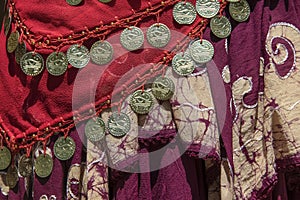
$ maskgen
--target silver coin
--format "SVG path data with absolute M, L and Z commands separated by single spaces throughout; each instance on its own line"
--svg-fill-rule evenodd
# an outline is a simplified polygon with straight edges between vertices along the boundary
M 83 1 L 81 0 L 66 0 L 66 1 L 69 5 L 74 6 L 78 5 Z
M 247 1 L 245 0 L 241 0 L 237 2 L 234 2 L 230 3 L 229 8 L 229 12 L 231 16 L 235 21 L 239 22 L 243 22 L 245 21 L 249 18 L 250 14 L 250 7 Z
M 116 137 L 120 137 L 126 135 L 129 131 L 131 127 L 131 124 L 130 119 L 127 114 L 120 112 L 121 113 L 115 112 L 109 117 L 108 122 L 108 129 L 111 135 L 115 136 Z
M 210 26 L 212 33 L 216 36 L 220 38 L 225 38 L 229 36 L 231 32 L 231 25 L 229 20 L 224 16 L 218 17 L 220 16 L 215 16 L 217 17 L 212 18 L 210 22 Z
M 146 36 L 147 36 L 147 40 L 150 45 L 157 48 L 161 48 L 166 46 L 169 42 L 171 37 L 171 34 L 169 29 L 165 24 L 159 23 L 155 23 L 148 28 Z
M 168 100 L 173 96 L 175 89 L 175 85 L 173 81 L 169 78 L 160 76 L 161 77 L 156 78 L 152 85 L 151 89 L 152 93 L 155 97 L 155 98 L 163 101 Z
M 191 57 L 187 56 L 187 54 L 180 52 L 175 55 L 172 60 L 172 67 L 173 69 L 178 75 L 185 76 L 192 74 L 195 69 L 195 64 Z
M 99 65 L 103 65 L 108 63 L 112 60 L 113 56 L 113 48 L 111 44 L 107 41 L 98 41 L 94 43 L 91 48 L 90 51 L 91 60 L 95 63 Z
M 191 24 L 195 21 L 197 13 L 196 15 L 196 11 L 195 8 L 191 3 L 187 2 L 179 2 L 174 6 L 173 11 L 173 17 L 177 23 L 182 24 Z
M 97 118 L 93 118 L 88 121 L 85 127 L 85 135 L 88 140 L 92 142 L 97 142 L 101 140 L 105 137 L 105 122 L 99 117 L 95 117 Z
M 43 57 L 39 54 L 34 52 L 26 52 L 22 57 L 20 61 L 20 65 L 22 70 L 26 75 L 35 76 L 39 74 L 43 71 L 44 67 L 44 61 Z
M 86 66 L 89 62 L 90 58 L 89 51 L 86 47 L 82 45 L 75 44 L 71 46 L 70 46 L 68 50 L 67 51 L 67 57 L 68 61 L 73 67 L 78 68 L 82 68 Z
M 53 52 L 47 57 L 46 62 L 46 67 L 49 73 L 50 74 L 55 76 L 59 76 L 65 73 L 67 69 L 68 65 L 68 63 L 66 55 L 62 52 Z
M 146 91 L 138 90 L 131 95 L 130 101 L 129 103 L 132 110 L 138 114 L 146 114 L 152 109 L 154 102 L 154 100 L 152 94 Z
M 202 42 L 199 40 L 194 41 L 190 46 L 189 48 L 190 54 L 193 60 L 198 63 L 206 63 L 210 61 L 213 58 L 214 54 L 214 48 L 212 44 L 208 41 L 204 39 L 203 38 Z
M 20 35 L 18 31 L 15 31 L 11 33 L 7 40 L 7 52 L 10 53 L 14 52 L 16 49 L 19 43 L 19 39 Z
M 25 42 L 20 42 L 22 43 L 19 43 L 15 51 L 15 57 L 16 63 L 20 64 L 21 59 L 24 54 L 25 54 L 27 50 L 26 51 L 26 46 Z
M 215 16 L 219 12 L 220 6 L 219 0 L 197 0 L 196 3 L 196 9 L 199 15 L 205 18 L 211 18 Z
M 120 42 L 122 46 L 126 49 L 130 51 L 133 51 L 139 49 L 143 46 L 144 40 L 144 35 L 141 29 L 137 27 L 133 26 L 130 27 L 123 30 L 120 36 Z
M 32 174 L 33 168 L 33 162 L 31 157 L 27 157 L 26 155 L 22 155 L 19 160 L 18 164 L 18 168 L 19 174 L 23 177 L 28 177 Z

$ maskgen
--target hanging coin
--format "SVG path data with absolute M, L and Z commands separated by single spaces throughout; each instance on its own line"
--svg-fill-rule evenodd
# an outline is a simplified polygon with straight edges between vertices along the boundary
M 103 120 L 99 117 L 95 117 L 97 118 L 93 118 L 88 121 L 85 127 L 85 134 L 88 140 L 92 142 L 97 142 L 104 138 L 105 134 L 105 124 Z
M 83 1 L 81 0 L 66 0 L 66 1 L 69 5 L 74 6 L 78 5 Z
M 67 69 L 68 65 L 68 63 L 66 55 L 62 52 L 53 52 L 47 57 L 46 62 L 46 67 L 48 71 L 51 75 L 58 76 L 59 76 L 65 73 Z
M 133 111 L 137 113 L 138 114 L 146 114 L 150 111 L 153 106 L 154 101 L 152 96 L 151 93 L 147 92 L 148 91 L 136 90 L 131 96 L 130 101 L 130 105 Z
M 98 0 L 103 3 L 108 3 L 112 1 L 113 0 Z
M 168 100 L 173 96 L 175 89 L 175 85 L 173 81 L 169 78 L 159 76 L 161 77 L 156 78 L 153 83 L 152 86 L 152 93 L 156 99 L 166 101 L 164 100 Z
M 142 47 L 144 42 L 144 35 L 141 29 L 137 27 L 133 26 L 132 26 L 123 30 L 120 36 L 120 42 L 123 47 L 129 51 L 133 51 L 138 49 Z
M 18 43 L 19 39 L 19 32 L 17 31 L 13 31 L 15 32 L 12 32 L 7 40 L 7 52 L 10 53 L 11 53 L 15 51 L 17 47 L 19 42 Z
M 231 32 L 231 24 L 229 20 L 224 16 L 219 17 L 217 16 L 213 18 L 212 18 L 210 22 L 210 25 L 212 33 L 216 36 L 220 38 L 225 38 L 229 36 Z
M 245 0 L 241 0 L 237 2 L 234 2 L 230 3 L 229 8 L 229 12 L 231 16 L 235 21 L 239 22 L 243 22 L 245 21 L 249 18 L 250 14 L 250 7 L 247 1 Z
M 148 28 L 146 36 L 147 36 L 147 40 L 150 45 L 157 48 L 160 48 L 164 47 L 169 43 L 171 35 L 169 28 L 164 24 L 160 23 L 155 23 Z
M 67 57 L 68 61 L 73 67 L 78 68 L 82 68 L 86 66 L 89 63 L 90 57 L 88 49 L 85 46 L 81 45 L 75 44 L 71 46 L 70 46 L 68 50 L 67 51 Z
M 70 137 L 59 137 L 56 141 L 54 145 L 54 154 L 58 159 L 63 161 L 68 160 L 74 155 L 76 147 L 74 140 Z
M 173 11 L 173 17 L 177 23 L 182 24 L 192 24 L 196 18 L 196 12 L 195 8 L 191 3 L 187 2 L 179 2 L 174 6 Z
M 4 146 L 2 147 L 0 147 L 0 170 L 3 170 L 7 168 L 11 163 L 11 154 L 8 148 Z
M 32 173 L 33 164 L 32 159 L 31 157 L 27 157 L 26 155 L 22 155 L 19 160 L 18 164 L 18 168 L 19 174 L 23 177 L 29 177 Z
M 26 46 L 25 42 L 22 41 L 21 43 L 18 43 L 18 45 L 15 51 L 15 59 L 17 64 L 21 64 L 20 63 L 22 57 L 26 52 Z
M 51 156 L 47 154 L 41 154 L 36 158 L 35 162 L 34 167 L 35 165 L 35 172 L 39 177 L 44 178 L 48 177 L 52 172 L 53 168 L 53 161 Z
M 108 63 L 112 60 L 113 56 L 113 48 L 112 46 L 109 42 L 105 41 L 96 41 L 92 46 L 90 52 L 91 60 L 95 63 L 99 65 L 103 65 Z
M 130 119 L 127 114 L 120 112 L 121 113 L 115 112 L 109 117 L 108 122 L 108 129 L 111 135 L 115 136 L 116 137 L 121 137 L 127 134 L 129 131 L 131 127 L 131 124 Z
M 191 57 L 189 56 L 188 56 L 182 52 L 180 52 L 175 55 L 172 60 L 172 66 L 174 71 L 179 75 L 184 76 L 188 76 L 188 75 L 192 74 L 195 69 L 195 64 Z
M 193 60 L 198 63 L 206 63 L 210 61 L 213 58 L 214 54 L 214 48 L 212 44 L 208 41 L 204 39 L 203 38 L 202 42 L 199 40 L 194 41 L 190 46 L 190 48 L 189 46 L 190 54 Z
M 20 65 L 22 70 L 26 75 L 35 76 L 39 74 L 43 71 L 44 67 L 44 62 L 43 58 L 40 54 L 33 52 L 26 52 L 22 57 L 20 61 Z
M 6 183 L 9 187 L 11 189 L 15 188 L 19 179 L 17 169 L 14 165 L 13 165 L 9 167 L 7 171 L 6 178 Z
M 9 8 L 6 12 L 6 13 L 4 21 L 4 32 L 6 36 L 7 36 L 11 27 L 12 18 L 11 17 L 9 13 L 10 13 Z
M 196 3 L 196 9 L 199 15 L 205 18 L 211 18 L 215 16 L 219 12 L 220 6 L 219 0 L 197 0 Z

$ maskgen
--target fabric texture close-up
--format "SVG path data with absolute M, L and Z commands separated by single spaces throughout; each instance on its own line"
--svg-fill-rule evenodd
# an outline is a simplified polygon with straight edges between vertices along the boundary
M 223 200 L 235 199 L 248 200 L 297 200 L 300 196 L 300 131 L 300 75 L 298 71 L 300 67 L 300 1 L 296 0 L 52 0 L 48 1 L 30 0 L 1 0 L 0 6 L 0 200 L 99 200 L 125 200 L 129 199 L 158 200 Z

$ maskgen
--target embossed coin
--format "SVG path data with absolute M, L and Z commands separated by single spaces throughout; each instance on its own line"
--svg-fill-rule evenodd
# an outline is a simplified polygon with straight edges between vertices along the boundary
M 7 168 L 11 163 L 11 154 L 8 148 L 4 146 L 3 145 L 2 150 L 0 147 L 0 170 L 3 170 Z
M 103 65 L 108 63 L 112 60 L 113 56 L 113 48 L 112 46 L 109 42 L 105 41 L 96 41 L 92 46 L 90 52 L 91 60 L 95 63 L 99 65 Z
M 152 93 L 156 99 L 163 100 L 163 101 L 166 100 L 170 99 L 173 96 L 175 88 L 174 82 L 169 78 L 159 76 L 161 77 L 156 78 L 152 85 Z
M 131 95 L 130 102 L 129 102 L 132 109 L 132 110 L 138 114 L 146 114 L 150 111 L 153 106 L 154 100 L 153 101 L 153 97 L 150 92 L 139 90 L 137 90 Z
M 7 40 L 7 52 L 10 53 L 14 52 L 16 49 L 18 45 L 19 36 L 19 32 L 17 31 L 13 32 L 12 32 Z
M 29 177 L 32 173 L 33 165 L 32 158 L 25 156 L 27 155 L 22 155 L 19 160 L 18 167 L 19 174 L 23 177 Z
M 22 70 L 26 75 L 35 76 L 39 74 L 43 71 L 44 67 L 44 62 L 43 58 L 40 54 L 33 52 L 26 52 L 22 57 L 20 61 L 21 68 Z
M 182 24 L 192 24 L 196 18 L 196 12 L 195 8 L 191 3 L 187 2 L 179 2 L 174 6 L 173 11 L 173 17 L 177 23 Z
M 21 59 L 22 57 L 26 52 L 26 46 L 25 42 L 22 41 L 21 43 L 18 43 L 18 45 L 15 51 L 15 57 L 16 63 L 20 64 Z
M 16 187 L 17 183 L 19 179 L 17 169 L 15 166 L 12 166 L 8 168 L 6 178 L 6 182 L 9 187 L 9 188 L 14 189 L 12 188 Z
M 131 127 L 131 124 L 130 119 L 127 114 L 120 112 L 121 113 L 115 112 L 109 117 L 108 122 L 108 129 L 111 135 L 115 136 L 116 137 L 120 137 L 126 135 L 129 131 Z
M 200 63 L 206 63 L 210 61 L 213 58 L 214 54 L 214 48 L 212 44 L 208 41 L 204 39 L 203 38 L 202 42 L 199 40 L 194 41 L 189 47 L 190 55 L 195 62 Z
M 182 52 L 180 52 L 175 55 L 172 60 L 172 65 L 173 69 L 178 75 L 185 76 L 192 74 L 195 69 L 195 64 L 191 57 L 186 54 L 185 54 Z
M 171 35 L 169 28 L 164 24 L 160 23 L 155 23 L 148 28 L 146 36 L 147 36 L 147 40 L 150 45 L 154 47 L 159 48 L 166 46 L 169 43 Z
M 231 16 L 235 21 L 239 22 L 243 22 L 247 20 L 249 18 L 250 14 L 250 7 L 247 1 L 245 0 L 241 0 L 237 2 L 231 2 L 229 6 L 229 12 Z
M 231 32 L 231 25 L 229 20 L 224 16 L 218 17 L 220 16 L 215 16 L 217 17 L 212 18 L 210 22 L 210 25 L 212 33 L 216 36 L 220 38 L 225 38 L 229 36 Z
M 98 0 L 103 3 L 108 3 L 112 1 L 113 0 Z
M 78 5 L 83 1 L 81 0 L 66 0 L 66 1 L 69 5 L 74 6 Z
M 4 21 L 4 32 L 6 36 L 7 36 L 11 27 L 11 23 L 12 19 L 10 15 L 9 14 L 9 10 L 7 10 L 6 13 Z
M 53 168 L 53 161 L 51 156 L 47 154 L 42 154 L 38 156 L 35 161 L 35 172 L 39 177 L 44 178 L 48 177 L 52 172 Z
M 89 51 L 86 47 L 82 45 L 75 44 L 71 46 L 70 46 L 68 50 L 67 51 L 67 57 L 68 61 L 73 67 L 78 68 L 82 68 L 86 66 L 89 62 L 90 58 Z
M 133 51 L 138 49 L 141 48 L 144 42 L 144 35 L 141 29 L 137 27 L 133 26 L 130 27 L 123 30 L 120 36 L 120 42 L 122 46 L 126 49 L 130 51 Z
M 46 62 L 46 67 L 48 71 L 51 75 L 58 76 L 59 76 L 65 73 L 67 69 L 68 65 L 68 63 L 66 55 L 62 52 L 53 52 L 47 57 Z
M 88 121 L 85 127 L 85 134 L 88 140 L 90 140 L 92 142 L 97 142 L 104 138 L 105 134 L 105 124 L 103 120 L 99 117 L 95 117 L 97 118 L 93 118 Z
M 205 18 L 211 18 L 215 16 L 219 12 L 220 6 L 219 0 L 197 0 L 196 3 L 196 9 L 199 15 Z
M 60 160 L 64 161 L 69 159 L 74 155 L 76 147 L 74 140 L 70 137 L 61 137 L 57 139 L 54 145 L 54 155 Z

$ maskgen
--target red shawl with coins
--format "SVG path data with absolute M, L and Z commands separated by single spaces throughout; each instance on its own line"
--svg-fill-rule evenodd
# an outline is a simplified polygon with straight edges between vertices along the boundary
M 0 137 L 1 145 L 9 148 L 12 155 L 12 166 L 18 167 L 20 155 L 25 154 L 35 159 L 37 153 L 52 155 L 54 171 L 46 178 L 40 178 L 33 172 L 29 177 L 19 178 L 16 187 L 9 189 L 7 183 L 8 169 L 0 172 L 0 199 L 130 199 L 263 199 L 271 198 L 292 199 L 299 195 L 299 165 L 300 137 L 297 133 L 300 124 L 298 118 L 299 106 L 298 77 L 300 24 L 298 18 L 300 6 L 296 0 L 264 1 L 248 1 L 252 12 L 246 22 L 238 23 L 230 17 L 227 1 L 221 1 L 219 14 L 229 18 L 232 26 L 232 34 L 226 39 L 219 39 L 211 33 L 208 20 L 197 15 L 196 20 L 190 25 L 181 25 L 175 22 L 172 16 L 173 7 L 179 0 L 157 1 L 136 1 L 114 0 L 106 4 L 96 0 L 82 1 L 78 6 L 71 6 L 65 1 L 55 0 L 45 2 L 12 0 L 8 4 L 13 22 L 7 36 L 3 27 L 0 36 L 0 72 L 1 76 Z M 91 62 L 80 70 L 69 65 L 65 74 L 55 77 L 45 70 L 37 76 L 27 76 L 16 62 L 14 53 L 7 53 L 7 37 L 16 30 L 20 33 L 19 42 L 25 41 L 27 50 L 41 54 L 45 61 L 49 54 L 56 51 L 66 52 L 70 45 L 76 44 L 85 45 L 89 50 L 94 42 L 107 39 L 114 48 L 113 61 L 107 66 L 99 66 Z M 130 94 L 138 89 L 147 89 L 153 78 L 163 74 L 172 79 L 175 84 L 175 93 L 169 101 L 155 101 L 153 111 L 146 117 L 135 114 L 128 105 Z M 131 121 L 131 132 L 124 137 L 118 138 L 106 134 L 104 145 L 96 145 L 86 140 L 84 136 L 86 121 L 97 115 L 107 121 L 112 111 L 125 110 Z M 215 51 L 213 61 L 197 68 L 190 76 L 179 76 L 172 71 L 170 64 L 174 55 L 188 47 L 188 41 L 198 38 L 205 39 L 213 44 Z M 144 30 L 158 22 L 167 25 L 172 34 L 169 44 L 161 49 L 153 48 L 145 41 L 142 50 L 129 52 L 120 45 L 120 31 L 131 26 L 137 26 Z M 76 142 L 76 149 L 73 157 L 66 161 L 59 161 L 53 154 L 54 144 L 59 136 L 69 136 Z M 196 0 L 190 1 L 194 6 Z

